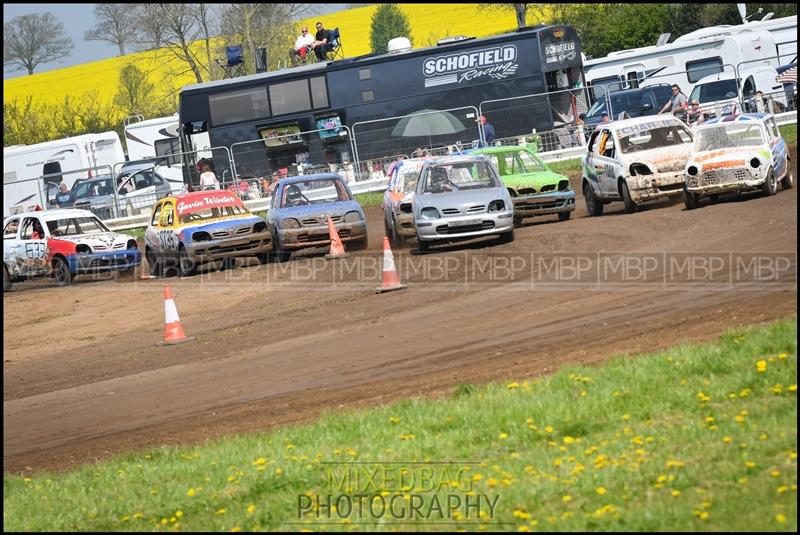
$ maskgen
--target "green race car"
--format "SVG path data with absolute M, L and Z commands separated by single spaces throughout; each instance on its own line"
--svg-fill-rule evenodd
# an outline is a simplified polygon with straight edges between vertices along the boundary
M 539 158 L 534 150 L 527 146 L 494 146 L 471 150 L 470 154 L 484 154 L 494 162 L 504 183 L 511 195 L 514 205 L 514 221 L 518 226 L 524 218 L 557 213 L 560 221 L 569 220 L 571 212 L 575 209 L 575 191 L 571 188 L 568 177 L 552 172 L 544 162 Z

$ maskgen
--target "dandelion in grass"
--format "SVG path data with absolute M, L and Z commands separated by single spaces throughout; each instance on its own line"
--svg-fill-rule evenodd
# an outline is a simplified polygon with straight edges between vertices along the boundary
M 218 515 L 224 515 L 226 514 L 226 510 L 225 508 L 221 508 L 217 510 L 215 514 Z
M 757 371 L 760 373 L 766 372 L 767 368 L 767 363 L 764 359 L 757 361 L 756 366 Z
M 390 416 L 388 419 L 389 423 L 396 425 L 400 423 L 401 421 L 401 419 L 397 417 L 393 416 Z
M 733 441 L 732 437 L 728 436 L 724 436 L 722 440 L 724 443 L 728 444 L 733 442 Z
M 252 515 L 255 510 L 255 505 L 251 503 L 252 504 L 249 504 L 246 510 L 247 513 Z
M 572 502 L 572 497 L 569 495 L 565 495 L 562 497 L 562 501 L 565 503 L 569 503 L 571 500 Z
M 515 389 L 519 387 L 519 384 L 516 382 L 512 382 L 508 384 L 507 383 L 507 388 L 510 389 Z
M 797 385 L 795 384 L 793 384 L 788 387 L 788 391 L 795 393 L 797 390 Z
M 569 436 L 565 436 L 562 441 L 566 444 L 572 444 L 575 440 L 573 437 Z
M 601 486 L 597 488 L 595 492 L 599 495 L 605 495 L 607 491 L 604 486 Z
M 509 438 L 509 435 L 507 434 L 508 433 L 502 432 L 498 435 L 498 439 L 501 440 L 505 440 Z
M 785 515 L 781 514 L 776 514 L 775 517 L 776 522 L 781 523 L 786 523 L 787 519 Z
M 749 469 L 753 469 L 757 466 L 755 462 L 751 461 L 747 461 L 743 464 Z
M 682 493 L 678 490 L 672 490 L 671 493 L 672 496 L 675 497 L 679 497 L 681 494 Z

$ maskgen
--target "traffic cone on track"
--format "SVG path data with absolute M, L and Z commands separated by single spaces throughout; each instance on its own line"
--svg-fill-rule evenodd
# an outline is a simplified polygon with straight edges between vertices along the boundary
M 379 293 L 407 288 L 407 285 L 401 283 L 395 267 L 395 264 L 388 237 L 384 237 L 384 244 L 383 248 L 384 252 L 383 267 L 383 280 L 382 285 L 374 290 Z
M 330 239 L 331 240 L 330 253 L 324 256 L 327 259 L 345 258 L 349 256 L 345 251 L 345 250 L 332 219 L 328 215 L 327 221 Z
M 194 337 L 186 337 L 184 331 L 180 322 L 176 306 L 173 299 L 169 286 L 164 286 L 165 314 L 165 321 L 166 325 L 164 341 L 157 345 L 172 345 L 191 341 L 195 339 Z

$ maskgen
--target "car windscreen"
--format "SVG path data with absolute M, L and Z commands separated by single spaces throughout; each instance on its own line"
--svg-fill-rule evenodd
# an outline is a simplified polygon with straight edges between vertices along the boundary
M 74 189 L 75 200 L 85 198 L 106 195 L 113 195 L 113 184 L 111 178 L 110 177 L 102 179 L 97 179 L 89 180 L 77 183 Z
M 286 207 L 335 202 L 352 200 L 352 198 L 339 180 L 333 179 L 324 179 L 320 180 L 313 180 L 294 182 L 286 186 L 282 192 L 281 207 Z
M 47 220 L 46 223 L 51 235 L 56 236 L 68 236 L 82 234 L 87 234 L 111 232 L 96 216 L 87 217 L 75 217 Z
M 182 223 L 187 223 L 205 220 L 243 215 L 250 213 L 245 207 L 236 205 L 228 205 L 226 206 L 217 206 L 205 208 L 180 215 L 180 219 Z
M 767 143 L 766 136 L 764 130 L 760 124 L 756 123 L 749 124 L 745 123 L 730 123 L 726 124 L 710 125 L 697 131 L 695 148 L 699 151 L 704 151 L 738 147 L 759 146 Z
M 691 143 L 693 138 L 688 128 L 683 125 L 677 124 L 671 124 L 650 128 L 628 129 L 621 129 L 619 136 L 619 144 L 621 152 L 626 154 L 642 150 L 648 150 L 687 143 Z
M 616 116 L 623 111 L 632 112 L 638 114 L 641 109 L 641 91 L 631 91 L 629 92 L 619 92 L 610 94 L 612 108 L 611 112 L 607 109 L 606 102 L 606 98 L 602 97 L 595 102 L 586 114 L 587 118 L 597 117 L 605 113 L 612 113 Z
M 428 168 L 424 179 L 423 192 L 428 193 L 436 193 L 448 191 L 456 191 L 498 187 L 499 185 L 487 161 L 469 161 L 449 164 L 434 165 Z
M 690 102 L 696 100 L 702 104 L 704 103 L 737 98 L 738 94 L 736 79 L 728 79 L 700 84 L 694 87 L 689 98 Z

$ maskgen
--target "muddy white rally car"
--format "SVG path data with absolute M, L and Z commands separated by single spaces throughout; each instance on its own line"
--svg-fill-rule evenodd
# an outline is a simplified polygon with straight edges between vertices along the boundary
M 140 264 L 141 258 L 135 239 L 129 235 L 112 232 L 91 211 L 75 209 L 60 209 L 58 210 L 36 211 L 18 214 L 5 218 L 3 226 L 4 238 L 4 291 L 9 290 L 12 282 L 52 274 L 59 286 L 70 284 L 74 275 L 133 269 Z
M 671 196 L 681 196 L 684 182 L 684 168 L 693 148 L 693 134 L 683 122 L 670 114 L 615 121 L 599 126 L 591 135 L 582 164 L 582 188 L 588 212 L 593 216 L 602 215 L 604 205 L 614 201 L 623 201 L 627 212 L 635 212 L 639 203 Z

